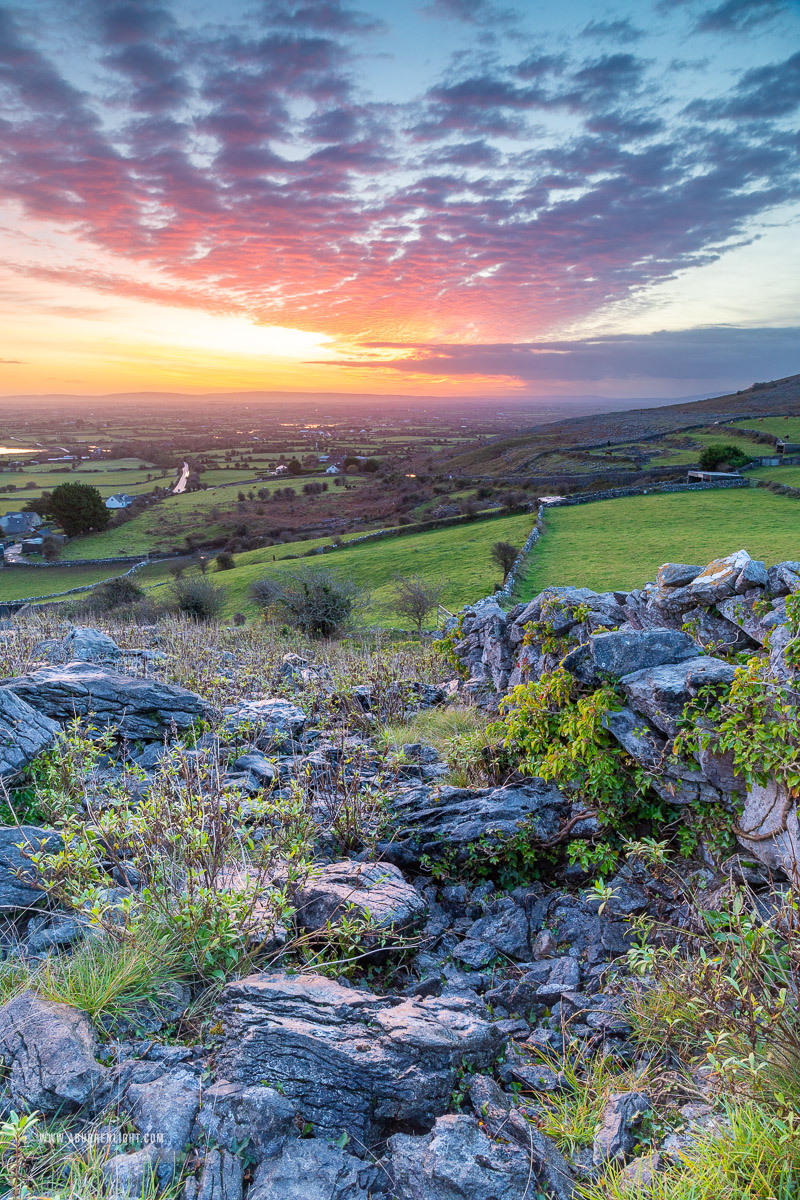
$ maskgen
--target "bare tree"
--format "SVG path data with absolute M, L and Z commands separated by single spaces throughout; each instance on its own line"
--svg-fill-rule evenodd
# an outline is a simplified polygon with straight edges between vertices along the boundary
M 407 618 L 415 624 L 419 635 L 421 635 L 423 625 L 429 613 L 438 606 L 443 589 L 441 585 L 428 582 L 418 576 L 408 577 L 398 576 L 394 582 L 392 608 L 399 616 Z
M 520 552 L 518 547 L 506 541 L 496 541 L 491 548 L 491 558 L 493 563 L 499 567 L 503 572 L 503 583 L 505 583 L 509 573 Z

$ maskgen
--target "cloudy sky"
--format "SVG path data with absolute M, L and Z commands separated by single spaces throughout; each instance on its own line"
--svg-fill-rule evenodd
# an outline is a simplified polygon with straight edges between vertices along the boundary
M 800 371 L 800 140 L 800 0 L 353 0 L 111 0 L 23 0 L 0 8 L 0 394 L 152 390 L 282 389 L 432 394 L 676 396 L 718 391 Z

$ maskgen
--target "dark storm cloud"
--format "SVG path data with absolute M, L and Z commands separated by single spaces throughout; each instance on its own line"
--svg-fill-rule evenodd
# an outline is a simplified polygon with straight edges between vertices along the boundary
M 399 372 L 414 373 L 511 376 L 526 383 L 556 381 L 580 383 L 596 380 L 651 379 L 683 381 L 707 378 L 740 379 L 743 384 L 758 378 L 775 378 L 797 372 L 800 362 L 800 327 L 776 328 L 745 328 L 729 326 L 714 326 L 674 331 L 662 331 L 639 335 L 612 335 L 564 341 L 470 345 L 408 345 L 401 343 L 378 343 L 368 349 L 395 349 L 410 352 L 410 357 L 394 362 L 391 367 Z

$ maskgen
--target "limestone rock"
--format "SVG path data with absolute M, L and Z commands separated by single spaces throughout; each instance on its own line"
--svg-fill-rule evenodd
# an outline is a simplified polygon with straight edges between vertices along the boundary
M 301 928 L 312 931 L 322 929 L 329 923 L 334 924 L 353 911 L 362 917 L 368 912 L 371 923 L 381 930 L 409 930 L 419 927 L 425 920 L 427 905 L 416 889 L 405 881 L 399 869 L 390 863 L 359 862 L 343 860 L 325 866 L 304 883 L 296 897 L 296 922 Z
M 570 811 L 570 803 L 557 787 L 533 776 L 527 783 L 491 789 L 472 790 L 445 786 L 434 791 L 425 787 L 412 789 L 395 798 L 393 806 L 398 829 L 396 836 L 416 857 L 423 854 L 437 855 L 449 849 L 465 855 L 470 844 L 486 839 L 491 840 L 511 836 L 525 826 L 536 838 L 545 841 L 555 836 Z
M 40 902 L 46 895 L 45 891 L 36 885 L 29 855 L 40 850 L 53 854 L 63 847 L 63 839 L 57 831 L 35 826 L 0 827 L 0 910 L 25 909 Z
M 8 779 L 20 774 L 43 751 L 51 746 L 60 730 L 57 723 L 18 696 L 11 690 L 0 688 L 0 777 Z
M 609 1162 L 624 1162 L 634 1148 L 637 1138 L 635 1132 L 643 1116 L 652 1109 L 649 1097 L 639 1092 L 628 1092 L 612 1096 L 604 1108 L 598 1130 L 595 1136 L 593 1146 L 593 1164 L 599 1168 Z
M 358 1158 L 320 1139 L 313 1138 L 293 1142 L 287 1145 L 280 1157 L 263 1162 L 256 1170 L 252 1186 L 248 1193 L 248 1200 L 368 1200 L 373 1193 L 368 1186 L 378 1172 Z
M 446 1110 L 459 1066 L 464 1059 L 480 1068 L 494 1061 L 501 1048 L 501 1035 L 482 1017 L 482 1006 L 461 997 L 395 1000 L 342 986 L 322 976 L 271 973 L 230 984 L 223 991 L 219 1014 L 226 1033 L 218 1057 L 218 1071 L 229 1080 L 254 1085 L 267 1078 L 294 1103 L 302 1119 L 327 1134 L 347 1133 L 365 1144 L 373 1142 L 396 1122 L 425 1123 Z
M 732 682 L 735 672 L 734 665 L 709 656 L 699 656 L 682 662 L 639 671 L 622 677 L 620 682 L 633 708 L 642 713 L 659 729 L 670 736 L 675 736 L 685 704 L 705 686 L 726 686 Z
M 621 630 L 591 635 L 586 643 L 568 654 L 563 661 L 564 667 L 586 683 L 596 682 L 605 677 L 617 678 L 637 671 L 680 662 L 697 656 L 697 651 L 692 639 L 685 633 L 667 628 L 645 630 Z
M 68 1005 L 44 1000 L 30 992 L 23 992 L 0 1009 L 0 1057 L 9 1070 L 7 1085 L 12 1102 L 48 1114 L 64 1109 L 68 1111 L 91 1105 L 106 1088 L 108 1073 L 96 1060 L 96 1043 L 90 1020 L 86 1014 Z
M 76 662 L 63 666 L 46 667 L 27 675 L 2 681 L 0 692 L 9 690 L 41 713 L 54 720 L 66 723 L 74 718 L 89 719 L 98 727 L 111 727 L 120 737 L 149 740 L 161 739 L 173 726 L 179 730 L 186 729 L 198 718 L 206 714 L 207 706 L 199 696 L 188 690 L 151 679 L 123 675 L 99 666 Z
M 303 710 L 289 701 L 278 697 L 243 703 L 236 706 L 226 707 L 223 711 L 224 718 L 222 729 L 227 736 L 234 739 L 245 739 L 261 750 L 289 747 L 305 728 L 307 719 Z
M 195 1122 L 193 1139 L 197 1144 L 210 1143 L 232 1151 L 246 1144 L 249 1156 L 256 1162 L 277 1156 L 286 1141 L 299 1133 L 294 1124 L 294 1105 L 274 1088 L 261 1084 L 250 1086 L 220 1080 L 203 1090 L 201 1106 Z
M 440 1117 L 429 1134 L 421 1137 L 399 1133 L 390 1139 L 392 1166 L 398 1200 L 523 1200 L 530 1195 L 530 1158 L 518 1144 L 493 1142 L 470 1115 L 460 1114 Z
M 800 882 L 800 828 L 797 799 L 791 795 L 783 783 L 773 779 L 764 785 L 756 784 L 747 794 L 744 808 L 739 824 L 738 840 L 743 847 L 772 871 L 781 872 L 796 884 Z

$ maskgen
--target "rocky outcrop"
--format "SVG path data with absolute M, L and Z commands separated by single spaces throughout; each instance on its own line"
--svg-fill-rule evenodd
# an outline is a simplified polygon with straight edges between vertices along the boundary
M 732 810 L 734 799 L 745 794 L 744 782 L 736 776 L 732 757 L 707 748 L 696 750 L 694 763 L 671 755 L 686 705 L 702 693 L 712 698 L 725 692 L 734 679 L 740 654 L 760 655 L 766 663 L 768 681 L 800 699 L 797 636 L 787 615 L 786 596 L 800 589 L 800 563 L 788 560 L 768 569 L 743 550 L 703 566 L 667 562 L 659 569 L 656 580 L 628 593 L 597 593 L 581 587 L 549 587 L 528 603 L 503 614 L 498 604 L 486 602 L 463 611 L 456 627 L 461 637 L 453 648 L 471 675 L 463 689 L 493 711 L 497 706 L 497 694 L 562 666 L 587 690 L 611 680 L 625 696 L 628 704 L 603 716 L 603 724 L 626 751 L 651 777 L 651 787 L 671 804 L 718 803 Z M 797 805 L 779 779 L 750 790 L 738 836 L 744 849 L 773 870 L 794 877 L 798 854 Z M 397 805 L 420 813 L 419 830 L 435 846 L 432 834 L 442 818 L 424 810 L 424 796 L 412 793 Z
M 487 1021 L 479 1003 L 460 997 L 399 1000 L 345 987 L 322 976 L 270 973 L 227 985 L 222 996 L 218 1017 L 225 1031 L 218 1058 L 218 1070 L 226 1079 L 248 1085 L 268 1080 L 293 1102 L 300 1117 L 327 1135 L 338 1136 L 344 1131 L 359 1144 L 370 1145 L 399 1122 L 422 1126 L 446 1111 L 459 1067 L 464 1059 L 478 1067 L 491 1065 L 501 1051 L 499 1032 Z
M 223 710 L 222 732 L 232 740 L 244 740 L 260 750 L 290 749 L 305 727 L 307 719 L 303 710 L 286 699 L 274 697 L 228 707 Z
M 163 738 L 172 729 L 185 730 L 196 720 L 207 714 L 207 705 L 194 692 L 154 680 L 120 674 L 102 667 L 76 662 L 62 666 L 49 667 L 0 683 L 0 696 L 7 691 L 23 700 L 39 713 L 55 721 L 65 723 L 77 717 L 100 728 L 109 727 L 123 738 L 151 740 Z

